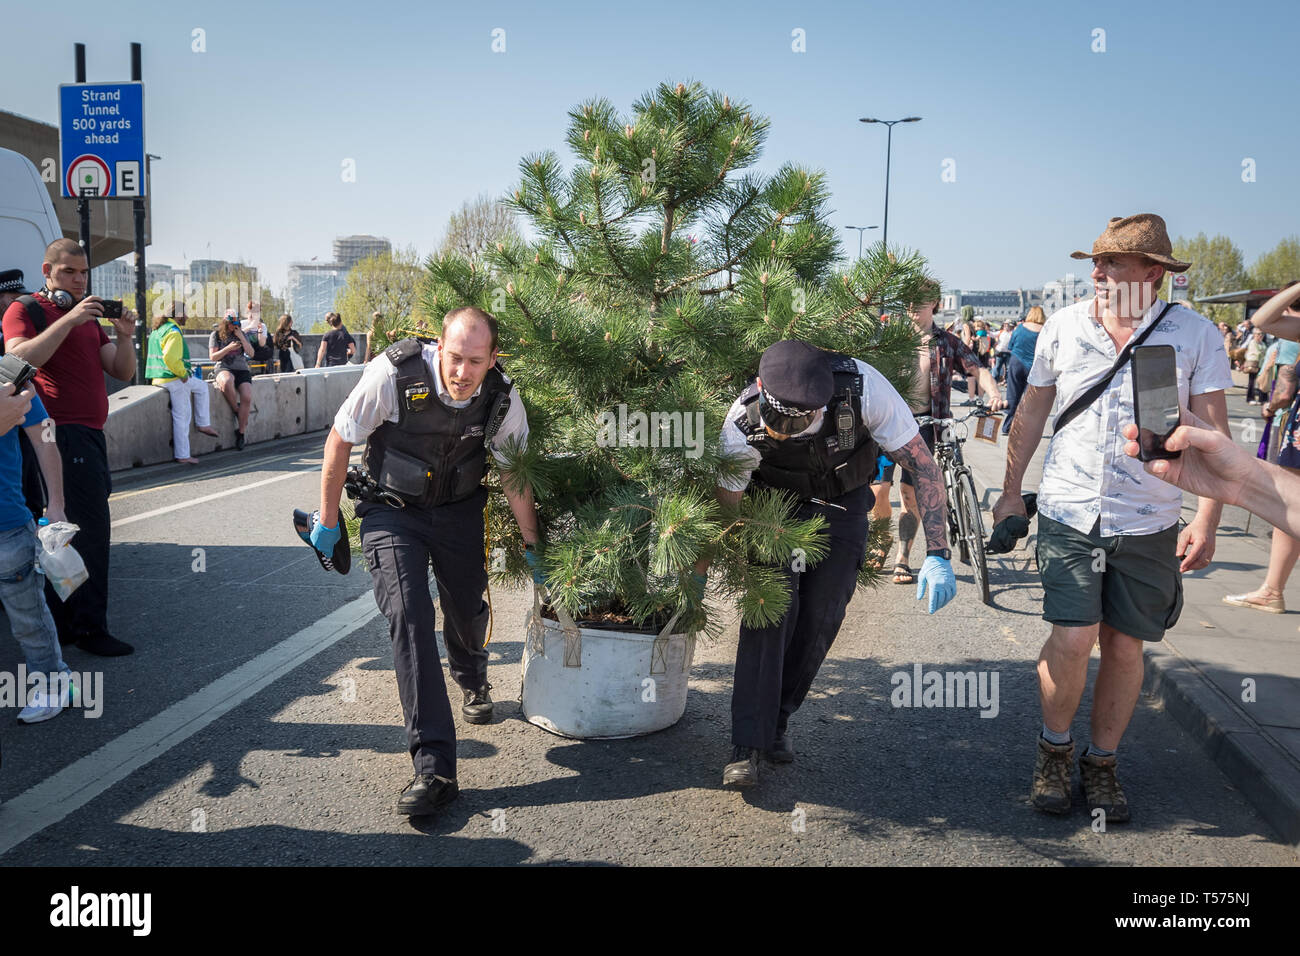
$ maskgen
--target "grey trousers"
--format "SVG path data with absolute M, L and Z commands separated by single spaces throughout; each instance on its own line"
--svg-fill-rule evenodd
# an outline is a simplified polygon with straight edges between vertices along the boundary
M 359 502 L 362 550 L 371 569 L 376 604 L 389 622 L 399 694 L 415 773 L 456 778 L 456 742 L 454 722 L 437 647 L 435 613 L 428 584 L 428 572 L 431 561 L 443 614 L 443 636 L 452 677 L 461 688 L 474 689 L 486 684 L 488 655 L 484 647 L 489 610 L 482 596 L 488 580 L 483 560 L 484 535 L 483 510 L 487 492 L 482 488 L 468 499 L 427 510 L 395 509 L 378 502 Z

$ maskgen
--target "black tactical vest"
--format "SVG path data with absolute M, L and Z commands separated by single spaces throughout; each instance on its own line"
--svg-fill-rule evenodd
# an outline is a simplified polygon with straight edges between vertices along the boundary
M 802 500 L 813 498 L 834 499 L 871 481 L 877 469 L 878 448 L 860 414 L 859 400 L 865 385 L 854 360 L 849 356 L 827 353 L 834 376 L 834 393 L 823 415 L 822 427 L 815 435 L 777 440 L 768 436 L 760 421 L 757 384 L 752 382 L 742 395 L 744 409 L 733 421 L 762 457 L 755 478 L 755 485 L 791 490 Z M 851 447 L 843 448 L 838 423 L 840 409 L 845 407 L 852 418 Z
M 463 408 L 451 408 L 438 398 L 432 373 L 422 358 L 421 340 L 409 338 L 391 345 L 384 353 L 397 369 L 396 387 L 400 419 L 398 423 L 385 422 L 369 436 L 364 458 L 366 469 L 381 488 L 394 494 L 413 507 L 427 508 L 462 500 L 475 494 L 487 470 L 487 443 L 500 427 L 509 406 L 511 382 L 497 364 L 489 370 L 477 395 Z

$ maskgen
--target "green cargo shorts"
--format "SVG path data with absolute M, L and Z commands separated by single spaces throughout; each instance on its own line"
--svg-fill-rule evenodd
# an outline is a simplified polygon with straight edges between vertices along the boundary
M 1066 627 L 1085 627 L 1103 623 L 1118 631 L 1145 641 L 1161 641 L 1166 631 L 1177 623 L 1183 604 L 1180 563 L 1177 553 L 1178 524 L 1153 534 L 1102 537 L 1096 525 L 1088 535 L 1038 513 L 1037 559 L 1044 590 L 1042 619 Z

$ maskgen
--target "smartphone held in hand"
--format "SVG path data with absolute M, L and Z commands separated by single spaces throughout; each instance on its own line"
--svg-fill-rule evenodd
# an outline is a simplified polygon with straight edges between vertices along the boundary
M 1136 424 L 1138 428 L 1139 459 L 1143 461 L 1178 458 L 1181 452 L 1168 450 L 1164 444 L 1181 423 L 1175 349 L 1168 345 L 1138 347 L 1133 351 L 1132 364 L 1133 404 Z

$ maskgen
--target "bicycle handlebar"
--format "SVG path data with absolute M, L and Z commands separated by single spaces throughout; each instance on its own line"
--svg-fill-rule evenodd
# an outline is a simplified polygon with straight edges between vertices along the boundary
M 981 401 L 977 401 L 974 408 L 962 418 L 937 418 L 927 415 L 914 416 L 919 427 L 930 425 L 944 426 L 942 425 L 962 423 L 975 416 L 984 417 L 988 411 L 988 406 Z

